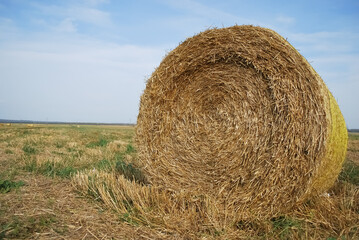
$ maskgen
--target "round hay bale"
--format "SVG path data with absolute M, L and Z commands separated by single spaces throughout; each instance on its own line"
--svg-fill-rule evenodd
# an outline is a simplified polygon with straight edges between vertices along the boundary
M 189 38 L 168 54 L 148 80 L 146 88 L 141 98 L 136 130 L 136 139 L 139 159 L 150 183 L 167 191 L 186 191 L 196 195 L 205 195 L 214 198 L 243 215 L 270 216 L 284 212 L 313 195 L 325 191 L 333 184 L 339 173 L 346 153 L 347 137 L 345 122 L 336 102 L 320 77 L 302 55 L 281 36 L 269 29 L 251 26 L 234 26 L 229 28 L 211 29 Z

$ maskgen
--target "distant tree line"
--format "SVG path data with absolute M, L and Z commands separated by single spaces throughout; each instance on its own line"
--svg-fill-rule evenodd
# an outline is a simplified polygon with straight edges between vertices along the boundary
M 14 120 L 4 119 L 0 119 L 0 123 L 14 123 L 33 124 L 66 124 L 85 125 L 136 125 L 132 123 L 102 123 L 84 122 L 69 122 L 51 121 L 41 121 L 23 120 Z

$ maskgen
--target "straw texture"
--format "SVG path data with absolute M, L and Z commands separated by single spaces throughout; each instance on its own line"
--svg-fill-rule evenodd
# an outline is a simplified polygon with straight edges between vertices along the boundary
M 345 159 L 347 149 L 348 135 L 345 122 L 338 105 L 331 93 L 330 93 L 328 89 L 330 105 L 330 110 L 331 122 L 329 130 L 328 128 L 329 136 L 326 148 L 326 154 L 321 162 L 315 175 L 311 189 L 317 193 L 321 193 L 325 191 L 331 187 L 334 183 L 341 170 L 343 163 Z
M 251 26 L 235 26 L 227 28 L 208 30 L 186 40 L 167 55 L 149 79 L 141 99 L 136 131 L 136 139 L 139 161 L 150 183 L 160 189 L 172 192 L 187 192 L 195 196 L 206 196 L 217 201 L 219 205 L 236 213 L 241 217 L 268 217 L 285 212 L 312 195 L 327 190 L 334 182 L 340 170 L 345 154 L 347 135 L 344 120 L 336 103 L 322 80 L 306 60 L 283 38 L 272 30 Z

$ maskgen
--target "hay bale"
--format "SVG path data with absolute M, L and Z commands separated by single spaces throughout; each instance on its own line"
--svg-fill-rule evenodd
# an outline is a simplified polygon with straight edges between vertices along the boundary
M 190 192 L 194 195 L 204 195 L 212 197 L 241 215 L 270 216 L 285 212 L 314 194 L 320 193 L 328 189 L 334 182 L 338 175 L 346 153 L 347 135 L 344 120 L 336 103 L 323 81 L 306 60 L 283 38 L 272 30 L 251 26 L 235 26 L 227 28 L 208 30 L 186 40 L 167 55 L 148 80 L 146 88 L 141 98 L 136 130 L 136 139 L 139 160 L 151 184 L 167 191 L 181 191 Z

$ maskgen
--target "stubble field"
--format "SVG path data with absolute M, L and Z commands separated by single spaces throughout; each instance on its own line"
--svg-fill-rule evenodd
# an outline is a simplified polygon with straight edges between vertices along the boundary
M 347 157 L 339 178 L 333 187 L 326 193 L 298 206 L 291 214 L 268 220 L 243 221 L 224 225 L 200 221 L 200 210 L 190 207 L 193 203 L 180 196 L 168 197 L 149 188 L 144 175 L 138 167 L 134 142 L 134 126 L 36 125 L 14 124 L 0 126 L 0 239 L 332 239 L 359 239 L 359 134 L 350 133 Z

